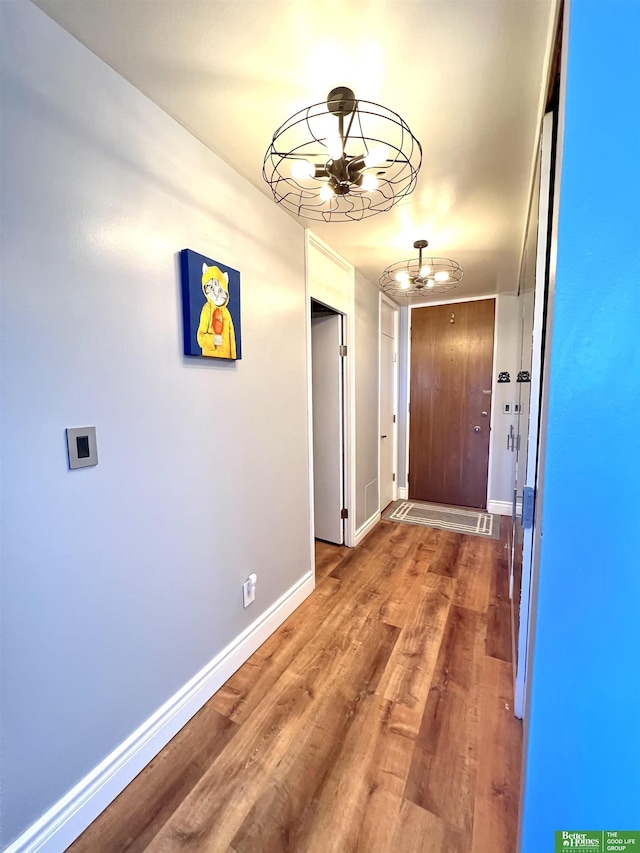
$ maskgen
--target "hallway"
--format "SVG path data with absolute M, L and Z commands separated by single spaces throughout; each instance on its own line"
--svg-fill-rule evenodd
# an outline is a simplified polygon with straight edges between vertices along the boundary
M 514 853 L 516 838 L 522 727 L 512 714 L 513 702 L 505 524 L 499 541 L 382 521 L 356 550 L 316 543 L 317 589 L 227 683 L 69 849 L 73 853 L 220 851 L 339 853 L 356 850 L 371 853 Z

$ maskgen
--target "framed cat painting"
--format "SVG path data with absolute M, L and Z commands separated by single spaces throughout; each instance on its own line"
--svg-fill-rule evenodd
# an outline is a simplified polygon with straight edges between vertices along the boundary
M 184 355 L 231 360 L 241 359 L 240 290 L 240 273 L 234 269 L 188 249 L 180 251 L 180 262 L 183 312 Z

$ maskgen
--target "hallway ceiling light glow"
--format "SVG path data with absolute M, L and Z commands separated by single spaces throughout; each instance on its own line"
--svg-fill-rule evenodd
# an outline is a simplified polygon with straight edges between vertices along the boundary
M 413 245 L 419 252 L 419 257 L 395 263 L 386 268 L 382 274 L 379 281 L 382 291 L 389 295 L 408 297 L 418 295 L 428 290 L 428 295 L 444 293 L 456 287 L 463 278 L 463 270 L 457 262 L 451 259 L 436 257 L 423 258 L 423 250 L 427 248 L 428 240 L 416 240 Z
M 308 107 L 291 116 L 275 133 L 264 158 L 263 177 L 270 186 L 276 202 L 300 217 L 331 222 L 358 221 L 388 210 L 414 189 L 421 164 L 422 148 L 406 123 L 399 115 L 380 105 L 356 99 L 354 92 L 346 87 L 337 87 L 330 92 L 325 102 Z

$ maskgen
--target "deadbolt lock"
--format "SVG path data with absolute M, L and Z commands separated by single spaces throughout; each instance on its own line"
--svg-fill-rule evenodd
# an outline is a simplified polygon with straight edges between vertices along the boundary
M 479 425 L 475 425 L 477 426 L 474 426 L 474 432 L 478 433 L 481 432 L 481 428 Z
M 488 416 L 488 415 L 487 411 L 482 411 L 481 414 L 482 417 L 484 418 Z

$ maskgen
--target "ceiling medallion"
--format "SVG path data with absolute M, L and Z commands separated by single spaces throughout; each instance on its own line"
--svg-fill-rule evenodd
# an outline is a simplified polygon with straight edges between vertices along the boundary
M 413 245 L 419 252 L 419 257 L 393 264 L 386 268 L 382 274 L 379 281 L 381 288 L 387 295 L 394 296 L 409 297 L 418 295 L 427 296 L 444 293 L 456 287 L 463 278 L 463 270 L 457 262 L 451 259 L 436 257 L 423 257 L 423 250 L 427 248 L 428 240 L 416 240 Z
M 346 87 L 337 87 L 330 92 L 325 102 L 310 106 L 294 114 L 276 131 L 264 158 L 263 177 L 270 186 L 276 202 L 300 217 L 331 222 L 358 221 L 388 210 L 415 188 L 423 150 L 406 123 L 399 115 L 378 104 L 356 99 L 352 90 Z

